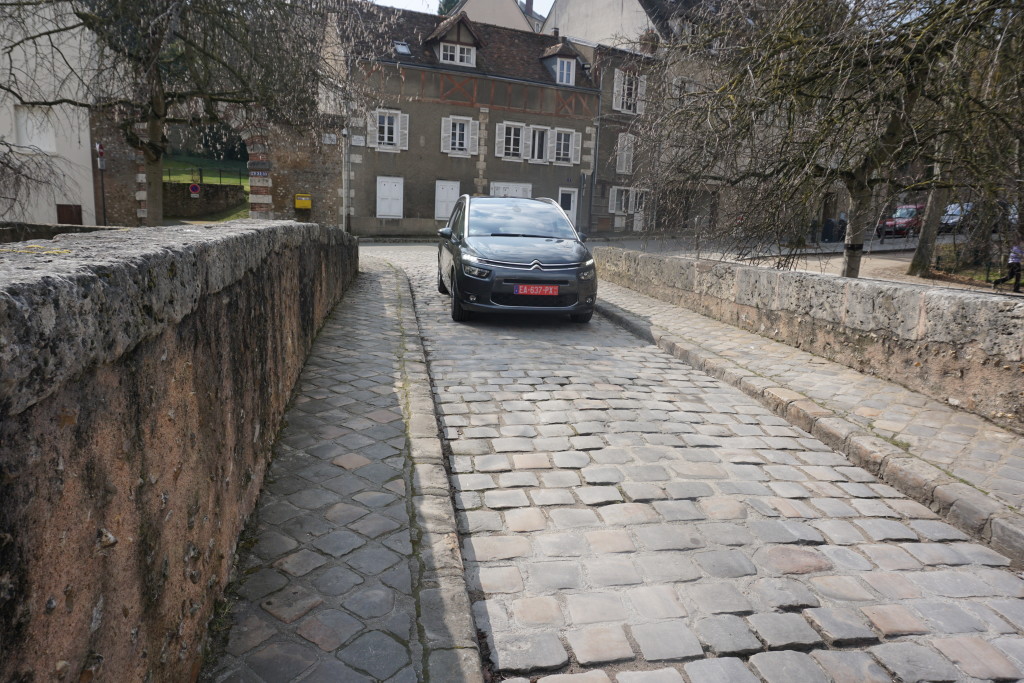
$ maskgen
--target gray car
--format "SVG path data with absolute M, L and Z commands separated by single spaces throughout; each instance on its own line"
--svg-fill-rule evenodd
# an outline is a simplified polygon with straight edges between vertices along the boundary
M 456 321 L 466 321 L 472 312 L 566 314 L 575 322 L 586 323 L 592 318 L 597 292 L 597 280 L 594 259 L 584 243 L 585 236 L 577 232 L 563 210 L 551 199 L 500 198 L 463 196 L 457 200 L 447 224 L 439 233 L 437 286 L 439 291 L 451 296 L 451 318 Z

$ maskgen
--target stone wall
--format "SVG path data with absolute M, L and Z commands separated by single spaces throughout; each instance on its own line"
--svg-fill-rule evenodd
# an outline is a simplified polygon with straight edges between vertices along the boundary
M 191 228 L 138 228 L 110 233 L 63 235 L 46 244 L 46 254 L 0 253 L 0 681 L 55 680 L 194 680 L 199 668 L 206 625 L 226 584 L 239 532 L 255 504 L 281 418 L 314 336 L 358 270 L 357 243 L 338 229 L 311 224 L 240 222 Z
M 247 202 L 247 193 L 242 185 L 234 185 L 202 184 L 199 198 L 191 198 L 190 183 L 172 183 L 164 182 L 163 186 L 164 212 L 165 217 L 192 218 L 218 213 L 241 205 Z
M 71 233 L 85 233 L 116 229 L 98 226 L 71 225 L 61 224 L 39 224 L 15 222 L 0 222 L 0 243 L 8 243 L 35 240 L 48 240 L 60 234 Z
M 659 256 L 609 247 L 594 247 L 600 278 L 635 290 L 883 378 L 986 417 L 1013 430 L 1024 433 L 1024 300 L 959 290 L 768 269 L 728 263 Z

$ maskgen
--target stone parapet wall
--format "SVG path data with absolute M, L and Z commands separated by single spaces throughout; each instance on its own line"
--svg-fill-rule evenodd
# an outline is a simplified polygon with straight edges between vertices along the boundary
M 661 256 L 611 247 L 594 247 L 600 278 L 632 289 L 880 377 L 990 419 L 1013 430 L 1024 433 L 1024 300 L 959 290 L 932 288 L 926 286 L 785 271 L 721 262 Z
M 45 244 L 45 254 L 0 253 L 0 680 L 192 680 L 198 672 L 206 625 L 227 582 L 237 538 L 256 501 L 284 410 L 316 332 L 358 270 L 357 242 L 337 228 L 298 223 L 241 221 L 213 226 L 153 228 L 61 236 Z

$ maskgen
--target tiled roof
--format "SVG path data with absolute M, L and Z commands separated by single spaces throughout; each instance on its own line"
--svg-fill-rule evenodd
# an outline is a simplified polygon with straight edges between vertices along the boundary
M 668 37 L 671 33 L 669 19 L 676 15 L 683 14 L 699 4 L 701 0 L 638 0 L 640 4 L 662 35 Z
M 555 77 L 542 61 L 549 49 L 559 49 L 563 39 L 554 36 L 479 23 L 471 23 L 471 29 L 481 42 L 476 55 L 476 67 L 463 67 L 440 63 L 430 42 L 443 36 L 459 17 L 444 17 L 433 14 L 365 5 L 360 10 L 363 24 L 371 31 L 380 46 L 373 51 L 377 59 L 384 62 L 398 62 L 403 64 L 552 84 L 556 85 Z M 586 73 L 579 69 L 576 76 L 576 87 L 598 88 Z M 393 41 L 407 42 L 412 55 L 396 55 L 393 49 Z M 573 49 L 572 56 L 579 56 Z
M 562 38 L 561 42 L 551 46 L 542 55 L 542 57 L 546 58 L 558 56 L 576 58 L 582 60 L 582 58 L 578 51 L 568 42 Z

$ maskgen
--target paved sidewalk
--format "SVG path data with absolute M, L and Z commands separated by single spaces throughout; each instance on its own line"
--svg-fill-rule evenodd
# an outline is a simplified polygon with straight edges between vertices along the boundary
M 912 497 L 938 508 L 960 526 L 990 539 L 993 525 L 1002 536 L 1000 549 L 1020 562 L 1024 559 L 1024 521 L 1012 508 L 1024 508 L 1024 438 L 981 418 L 895 384 L 668 303 L 610 283 L 601 282 L 599 310 L 676 355 L 755 396 L 766 398 L 776 411 L 867 468 Z
M 451 571 L 444 572 L 445 558 L 432 551 L 431 524 L 455 533 L 455 522 L 446 488 L 432 497 L 423 485 L 423 468 L 440 459 L 440 445 L 407 440 L 406 416 L 437 434 L 407 280 L 382 263 L 363 259 L 360 277 L 330 317 L 311 351 L 280 435 L 249 538 L 242 537 L 238 579 L 231 602 L 231 628 L 223 654 L 203 671 L 203 681 L 410 682 L 425 680 L 428 669 L 435 680 L 479 680 L 480 664 L 458 554 L 447 554 Z M 428 452 L 423 458 L 411 457 L 416 450 Z

